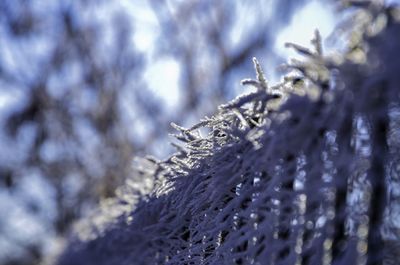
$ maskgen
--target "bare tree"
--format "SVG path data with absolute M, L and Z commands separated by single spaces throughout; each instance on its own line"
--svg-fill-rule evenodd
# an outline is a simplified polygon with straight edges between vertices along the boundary
M 1 162 L 3 188 L 15 193 L 15 198 L 25 202 L 34 216 L 36 211 L 48 211 L 33 198 L 18 197 L 18 190 L 21 183 L 30 181 L 34 174 L 47 181 L 54 196 L 48 199 L 54 201 L 56 213 L 48 229 L 60 237 L 69 231 L 70 224 L 101 199 L 113 196 L 115 189 L 130 174 L 132 157 L 136 147 L 135 139 L 128 129 L 129 124 L 122 103 L 126 95 L 136 88 L 132 78 L 140 73 L 141 58 L 128 41 L 133 32 L 124 13 L 110 13 L 110 23 L 105 23 L 101 17 L 96 17 L 95 2 L 87 1 L 77 1 L 66 4 L 55 4 L 36 1 L 3 1 L 0 5 L 1 27 L 1 41 L 0 80 L 4 91 L 14 90 L 20 100 L 20 104 L 8 112 L 3 123 L 6 140 L 5 145 L 16 146 L 5 150 L 13 159 Z M 39 241 L 33 240 L 26 245 L 28 264 L 34 264 L 41 258 L 42 248 Z M 21 240 L 10 231 L 7 240 L 16 243 Z M 111 37 L 112 41 L 109 45 L 103 40 Z M 23 136 L 28 134 L 28 139 L 23 143 Z M 108 30 L 112 36 L 106 36 Z

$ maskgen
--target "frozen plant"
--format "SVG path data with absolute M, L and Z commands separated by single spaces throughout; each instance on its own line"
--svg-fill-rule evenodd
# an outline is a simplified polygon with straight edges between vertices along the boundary
M 375 1 L 346 1 L 347 8 L 354 8 L 352 17 L 337 32 L 348 41 L 346 50 L 340 55 L 325 55 L 322 50 L 321 37 L 317 30 L 310 49 L 292 43 L 286 44 L 304 56 L 304 60 L 295 60 L 283 67 L 291 71 L 279 84 L 270 87 L 258 61 L 254 59 L 256 80 L 244 80 L 242 84 L 256 87 L 256 91 L 239 97 L 221 106 L 214 116 L 206 118 L 190 129 L 174 125 L 180 145 L 176 145 L 179 151 L 164 161 L 147 159 L 138 173 L 145 180 L 151 179 L 150 192 L 140 191 L 130 179 L 119 191 L 117 198 L 89 219 L 82 222 L 59 260 L 59 265 L 78 264 L 293 264 L 398 264 L 400 257 L 400 192 L 399 187 L 400 74 L 400 9 L 395 6 L 387 6 Z M 199 128 L 205 128 L 210 132 L 204 138 L 201 134 Z

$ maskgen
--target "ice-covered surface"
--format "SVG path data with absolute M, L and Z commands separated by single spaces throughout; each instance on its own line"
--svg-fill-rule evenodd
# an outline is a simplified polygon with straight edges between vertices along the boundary
M 176 136 L 183 143 L 178 152 L 165 161 L 148 160 L 142 162 L 136 176 L 146 185 L 138 185 L 136 180 L 130 180 L 120 189 L 118 198 L 103 205 L 93 217 L 80 223 L 59 261 L 59 265 L 78 264 L 329 264 L 380 264 L 384 258 L 386 264 L 397 264 L 400 252 L 399 173 L 400 76 L 398 72 L 400 65 L 400 9 L 356 1 L 346 1 L 360 7 L 353 11 L 352 19 L 344 23 L 338 31 L 348 41 L 346 51 L 341 55 L 329 56 L 323 54 L 318 33 L 316 32 L 311 50 L 292 44 L 287 44 L 305 56 L 304 61 L 294 61 L 286 68 L 294 70 L 277 85 L 269 88 L 258 62 L 254 60 L 257 76 L 256 80 L 244 80 L 242 84 L 255 86 L 257 90 L 221 106 L 215 115 L 188 129 L 174 125 L 178 132 Z

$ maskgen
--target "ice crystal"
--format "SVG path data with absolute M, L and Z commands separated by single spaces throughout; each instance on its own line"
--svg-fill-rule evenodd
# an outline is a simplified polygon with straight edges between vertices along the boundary
M 81 226 L 59 261 L 59 265 L 78 264 L 339 264 L 398 264 L 400 250 L 399 213 L 394 213 L 399 207 L 399 142 L 396 136 L 399 130 L 400 39 L 400 23 L 390 14 L 397 14 L 392 7 L 376 4 L 360 4 L 356 1 L 347 1 L 348 5 L 357 8 L 349 35 L 357 35 L 341 58 L 332 58 L 322 52 L 321 37 L 317 31 L 312 42 L 315 51 L 293 44 L 287 44 L 305 56 L 305 60 L 292 62 L 287 67 L 298 72 L 295 76 L 289 75 L 276 87 L 269 87 L 259 63 L 255 58 L 256 80 L 244 80 L 242 84 L 255 86 L 257 91 L 237 98 L 220 107 L 215 115 L 188 129 L 173 125 L 177 132 L 176 138 L 182 142 L 176 153 L 164 161 L 148 160 L 144 170 L 140 171 L 142 179 L 153 179 L 151 193 L 138 192 L 131 180 L 122 190 L 119 198 Z M 387 17 L 384 27 L 371 33 L 371 27 L 382 14 Z M 354 47 L 359 47 L 365 60 L 353 60 Z M 203 127 L 208 128 L 209 134 L 203 138 L 198 130 Z M 97 218 L 107 219 L 101 224 L 92 221 Z

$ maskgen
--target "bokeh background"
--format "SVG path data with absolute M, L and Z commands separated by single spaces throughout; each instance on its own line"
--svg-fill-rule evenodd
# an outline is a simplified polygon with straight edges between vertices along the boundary
M 60 251 L 73 223 L 86 215 L 103 199 L 114 196 L 115 189 L 132 173 L 133 157 L 150 154 L 162 159 L 174 151 L 167 133 L 173 132 L 169 122 L 190 126 L 206 115 L 212 115 L 219 104 L 233 98 L 246 90 L 239 85 L 241 79 L 255 76 L 251 58 L 255 56 L 261 61 L 267 76 L 273 82 L 280 81 L 276 68 L 294 54 L 284 48 L 286 40 L 307 46 L 315 28 L 319 28 L 324 38 L 330 34 L 338 18 L 333 1 L 279 0 L 220 0 L 122 0 L 118 1 L 92 0 L 1 0 L 0 5 L 0 230 L 0 264 L 49 264 L 51 256 Z

